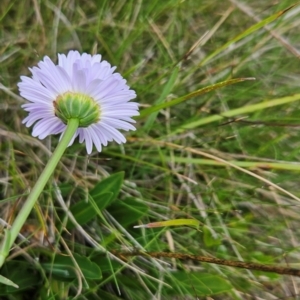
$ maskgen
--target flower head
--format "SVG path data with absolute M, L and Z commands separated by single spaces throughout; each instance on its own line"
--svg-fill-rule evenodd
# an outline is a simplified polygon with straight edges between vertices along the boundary
M 126 143 L 126 138 L 117 130 L 136 130 L 132 123 L 136 122 L 130 117 L 138 115 L 138 104 L 129 100 L 136 98 L 136 93 L 129 89 L 125 79 L 118 73 L 114 73 L 115 68 L 105 61 L 101 61 L 101 55 L 90 55 L 85 53 L 81 54 L 76 51 L 71 51 L 66 55 L 58 53 L 58 65 L 54 64 L 48 56 L 44 57 L 43 61 L 39 62 L 37 67 L 30 68 L 33 77 L 21 76 L 21 81 L 18 85 L 20 91 L 20 95 L 30 102 L 21 106 L 30 114 L 22 121 L 29 127 L 34 124 L 32 135 L 41 139 L 53 134 L 63 134 L 69 118 L 79 118 L 79 127 L 69 145 L 73 144 L 75 138 L 79 135 L 79 143 L 85 141 L 88 154 L 92 152 L 93 144 L 100 153 L 103 144 L 105 147 L 110 140 L 119 143 Z

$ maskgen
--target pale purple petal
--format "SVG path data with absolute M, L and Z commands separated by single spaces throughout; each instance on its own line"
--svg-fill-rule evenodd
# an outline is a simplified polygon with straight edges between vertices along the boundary
M 83 93 L 86 91 L 86 76 L 84 71 L 78 69 L 79 67 L 76 63 L 74 66 L 74 72 L 72 85 L 72 89 L 74 92 L 78 92 Z
M 105 123 L 107 122 L 103 122 L 99 124 L 99 129 L 100 127 L 108 132 L 112 138 L 114 140 L 118 143 L 125 143 L 126 141 L 125 137 L 117 130 L 114 127 L 107 124 Z
M 81 144 L 84 140 L 86 144 L 87 153 L 90 154 L 92 151 L 93 143 L 92 138 L 90 132 L 90 130 L 84 130 L 84 129 L 79 131 L 79 141 Z
M 65 126 L 60 120 L 54 117 L 52 118 L 42 119 L 35 124 L 33 129 L 32 134 L 35 138 L 37 135 L 40 139 L 44 139 L 46 136 L 59 133 L 63 130 L 64 130 Z
M 135 130 L 135 127 L 131 124 L 126 122 L 119 119 L 113 118 L 104 117 L 102 118 L 102 122 L 101 124 L 105 123 L 105 124 L 117 129 L 122 129 L 127 131 L 130 130 Z
M 73 144 L 78 136 L 80 144 L 85 142 L 87 153 L 91 153 L 94 145 L 98 152 L 101 152 L 102 146 L 106 146 L 109 142 L 114 141 L 120 144 L 126 142 L 124 135 L 119 132 L 119 128 L 126 131 L 136 129 L 131 123 L 136 123 L 131 117 L 139 115 L 137 102 L 128 102 L 136 97 L 136 93 L 126 84 L 126 80 L 118 73 L 114 73 L 116 67 L 112 67 L 107 61 L 101 61 L 101 55 L 92 55 L 85 53 L 81 54 L 77 51 L 71 50 L 67 55 L 63 54 L 58 54 L 58 64 L 56 65 L 47 56 L 34 67 L 29 69 L 32 74 L 31 78 L 25 76 L 21 76 L 21 81 L 18 85 L 21 96 L 30 102 L 21 106 L 29 113 L 23 122 L 28 127 L 33 125 L 32 135 L 42 139 L 51 134 L 61 134 L 61 138 L 67 126 L 55 115 L 55 109 L 53 104 L 59 96 L 62 97 L 66 92 L 83 94 L 92 99 L 99 105 L 100 115 L 100 121 L 87 127 L 78 128 L 70 142 L 69 146 Z
M 30 78 L 23 76 L 21 76 L 21 78 L 22 82 L 18 83 L 18 86 L 20 91 L 20 95 L 28 100 L 32 102 L 38 102 L 47 103 L 51 101 L 55 95 L 55 94 L 50 91 L 45 87 L 38 82 L 37 82 Z

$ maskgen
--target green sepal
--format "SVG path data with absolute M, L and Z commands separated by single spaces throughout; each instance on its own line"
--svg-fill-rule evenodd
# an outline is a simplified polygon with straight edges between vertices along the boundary
M 87 127 L 94 123 L 98 122 L 100 118 L 100 107 L 98 103 L 94 101 L 94 99 L 86 95 L 79 93 L 74 93 L 68 92 L 60 96 L 54 101 L 55 115 L 59 118 L 67 125 L 69 119 L 74 118 L 79 119 L 79 127 Z

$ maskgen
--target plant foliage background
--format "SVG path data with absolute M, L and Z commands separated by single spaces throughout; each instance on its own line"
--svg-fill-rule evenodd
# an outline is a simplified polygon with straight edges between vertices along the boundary
M 29 73 L 28 68 L 34 65 L 46 55 L 55 60 L 58 54 L 73 49 L 90 53 L 99 53 L 125 76 L 130 86 L 137 92 L 142 115 L 137 119 L 137 131 L 127 136 L 128 142 L 122 146 L 111 144 L 100 153 L 94 152 L 88 157 L 84 146 L 78 143 L 69 148 L 34 210 L 1 273 L 17 284 L 19 289 L 0 285 L 0 299 L 135 299 L 215 299 L 297 299 L 300 288 L 299 278 L 196 262 L 187 260 L 122 257 L 120 253 L 134 250 L 176 252 L 299 268 L 299 154 L 300 46 L 299 23 L 300 7 L 290 0 L 274 1 L 211 0 L 195 1 L 92 0 L 20 1 L 2 0 L 0 7 L 0 176 L 1 226 L 11 223 L 38 177 L 57 142 L 57 136 L 41 141 L 30 136 L 30 130 L 20 123 L 26 114 L 19 106 L 25 101 L 19 97 L 16 85 L 20 75 Z M 179 218 L 198 219 L 202 224 L 198 230 L 192 227 L 132 228 L 136 225 Z M 203 88 L 232 78 L 253 78 L 257 80 L 248 80 L 189 97 L 185 96 Z M 203 152 L 215 158 L 203 157 Z M 161 110 L 153 109 L 161 103 Z

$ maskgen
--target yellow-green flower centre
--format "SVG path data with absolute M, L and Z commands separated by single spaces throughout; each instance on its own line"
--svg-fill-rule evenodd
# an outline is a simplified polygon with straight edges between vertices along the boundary
M 100 119 L 100 115 L 101 113 L 100 108 L 93 98 L 84 94 L 78 93 L 66 92 L 65 94 L 58 96 L 56 100 L 53 103 L 55 111 L 55 115 L 59 118 L 67 125 L 69 119 L 75 118 L 79 120 L 79 127 L 87 127 L 93 123 L 97 123 Z

